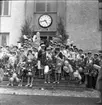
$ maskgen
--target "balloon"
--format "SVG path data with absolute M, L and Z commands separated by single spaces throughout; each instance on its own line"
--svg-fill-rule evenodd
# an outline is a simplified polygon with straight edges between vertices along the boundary
M 45 74 L 49 72 L 49 67 L 50 66 L 46 65 L 44 71 Z
M 75 78 L 77 78 L 81 80 L 82 78 L 77 69 L 73 74 Z
M 64 66 L 63 69 L 65 72 L 69 73 L 69 68 L 66 66 Z
M 83 70 L 83 68 L 81 67 L 79 67 L 79 72 L 82 72 Z
M 63 63 L 67 66 L 69 65 L 69 62 L 67 60 Z
M 17 77 L 17 74 L 15 73 L 13 73 L 12 77 L 15 78 Z

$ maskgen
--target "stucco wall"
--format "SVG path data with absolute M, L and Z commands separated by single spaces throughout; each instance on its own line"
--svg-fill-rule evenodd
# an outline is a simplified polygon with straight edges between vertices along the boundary
M 0 32 L 9 32 L 10 33 L 9 38 L 9 45 L 14 44 L 14 45 L 18 43 L 17 42 L 21 34 L 21 25 L 23 24 L 24 20 L 24 15 L 25 11 L 24 13 L 24 7 L 25 1 L 23 0 L 24 1 L 19 0 L 21 1 L 9 1 L 11 2 L 11 6 L 10 7 L 11 11 L 9 12 L 11 12 L 10 16 L 6 17 L 0 17 L 0 22 L 1 20 L 0 25 Z
M 98 4 L 98 0 L 56 0 L 60 3 L 56 6 L 58 6 L 58 15 L 59 15 L 65 18 L 66 15 L 66 21 L 65 19 L 66 25 L 66 30 L 68 33 L 70 37 L 70 39 L 74 41 L 75 45 L 76 45 L 80 48 L 82 48 L 86 50 L 88 49 L 93 50 L 97 49 L 97 50 L 101 48 L 101 32 L 98 31 L 99 25 L 98 23 L 99 19 Z M 11 1 L 11 15 L 8 17 L 0 17 L 0 32 L 10 32 L 9 42 L 9 46 L 11 44 L 16 44 L 21 34 L 21 26 L 23 23 L 25 19 L 25 0 L 21 0 L 17 1 Z M 28 2 L 26 2 L 30 5 L 27 5 L 26 10 L 26 17 L 29 16 L 31 16 L 33 19 L 34 20 L 33 14 L 34 10 L 34 5 L 32 2 L 32 0 L 28 0 Z M 66 1 L 66 3 L 63 2 Z M 33 21 L 32 23 L 34 23 Z
M 69 35 L 71 40 L 73 40 L 76 45 L 80 48 L 83 48 L 85 50 L 89 49 L 92 50 L 96 50 L 97 48 L 97 50 L 101 48 L 101 32 L 98 31 L 99 27 L 98 21 L 99 21 L 98 4 L 98 0 L 75 0 L 71 1 L 69 0 L 65 0 L 67 1 L 66 6 L 67 10 L 66 15 L 67 13 L 66 20 L 66 29 Z

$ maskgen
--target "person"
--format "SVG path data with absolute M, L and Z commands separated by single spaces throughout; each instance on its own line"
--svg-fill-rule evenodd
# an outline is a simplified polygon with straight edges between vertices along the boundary
M 85 68 L 87 73 L 85 73 L 86 77 L 85 76 L 86 81 L 85 79 L 87 89 L 88 88 L 92 88 L 92 76 L 93 64 L 93 60 L 92 53 L 90 52 L 88 52 L 88 55 L 85 59 L 85 65 L 86 67 Z
M 41 44 L 41 48 L 38 52 L 38 66 L 39 74 L 39 78 L 44 78 L 44 67 L 46 63 L 46 53 L 45 48 L 46 48 L 45 44 Z
M 58 83 L 59 84 L 62 71 L 63 60 L 63 56 L 60 50 L 60 48 L 57 48 L 56 51 L 56 56 L 55 54 L 56 61 L 55 74 L 55 81 L 52 83 Z
M 32 53 L 32 50 L 28 50 L 27 59 L 27 73 L 28 71 L 27 76 L 27 83 L 26 87 L 29 87 L 27 86 L 32 87 L 33 86 L 34 72 L 33 65 L 33 61 L 34 57 Z
M 96 87 L 96 83 L 99 71 L 98 73 L 98 69 L 94 68 L 93 67 L 92 78 L 92 86 L 94 90 Z M 94 54 L 94 57 L 93 64 L 99 66 L 100 65 L 99 62 L 100 64 L 99 55 L 97 54 L 98 53 Z
M 51 71 L 52 59 L 51 47 L 49 47 L 51 46 L 47 47 L 46 52 L 46 64 L 44 69 L 45 79 L 45 83 L 50 83 L 50 77 Z
M 96 103 L 101 104 L 102 104 L 102 53 L 100 56 L 100 65 L 101 69 L 99 69 L 99 72 L 97 80 L 97 86 L 96 84 L 97 90 L 98 90 L 100 95 L 99 94 L 100 101 Z

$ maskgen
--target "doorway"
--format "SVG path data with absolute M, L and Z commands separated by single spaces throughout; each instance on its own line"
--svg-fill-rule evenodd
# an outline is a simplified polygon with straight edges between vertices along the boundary
M 42 43 L 43 41 L 46 46 L 49 46 L 50 42 L 51 39 L 52 41 L 52 36 L 40 36 Z

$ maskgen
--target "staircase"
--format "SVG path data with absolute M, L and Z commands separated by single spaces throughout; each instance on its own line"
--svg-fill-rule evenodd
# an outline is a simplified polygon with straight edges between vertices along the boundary
M 81 84 L 81 85 L 77 82 L 79 81 L 72 80 L 74 81 L 62 80 L 61 80 L 59 84 L 55 83 L 54 84 L 52 80 L 51 83 L 44 83 L 44 79 L 40 79 L 36 78 L 34 79 L 33 88 L 42 89 L 42 88 L 47 89 L 53 89 L 68 90 L 79 91 L 90 90 L 86 88 L 85 84 Z M 8 77 L 4 77 L 3 81 L 0 83 L 0 86 L 3 87 L 7 87 L 8 82 L 9 82 L 8 79 Z M 28 88 L 30 87 L 25 87 L 26 83 L 26 80 L 23 84 L 23 87 L 18 87 L 16 82 L 14 85 L 14 87 L 21 88 Z M 10 86 L 8 86 L 8 87 L 12 87 Z

